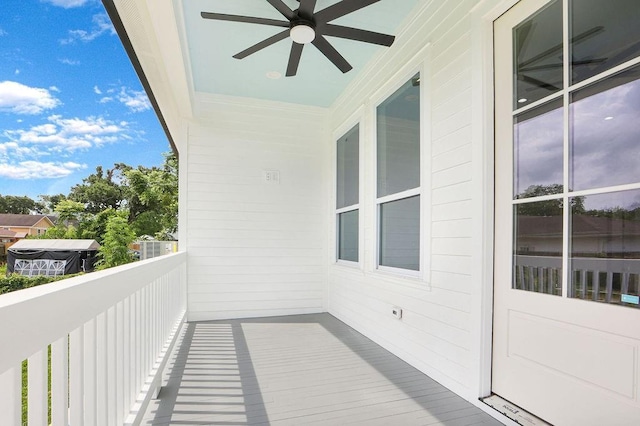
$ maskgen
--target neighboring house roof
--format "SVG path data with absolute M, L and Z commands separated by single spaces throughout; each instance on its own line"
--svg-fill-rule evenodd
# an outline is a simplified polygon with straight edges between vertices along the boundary
M 16 232 L 6 229 L 4 229 L 0 228 L 0 237 L 7 238 L 15 238 Z
M 32 227 L 34 226 L 43 219 L 48 222 L 52 226 L 54 225 L 50 218 L 45 215 L 41 215 L 7 214 L 0 214 L 0 227 L 2 226 L 9 227 L 7 226 L 16 227 Z
M 85 239 L 80 240 L 76 239 L 24 239 L 15 243 L 10 250 L 45 250 L 49 251 L 64 250 L 97 250 L 101 247 L 95 240 Z

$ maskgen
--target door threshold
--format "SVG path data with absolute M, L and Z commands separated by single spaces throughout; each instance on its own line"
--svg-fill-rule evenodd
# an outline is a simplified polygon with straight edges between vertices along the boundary
M 479 400 L 519 424 L 525 426 L 553 426 L 550 424 L 514 404 L 495 394 L 494 394 Z

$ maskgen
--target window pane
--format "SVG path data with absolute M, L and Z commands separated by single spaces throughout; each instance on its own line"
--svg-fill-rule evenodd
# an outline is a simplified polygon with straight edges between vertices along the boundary
M 571 229 L 571 287 L 569 293 L 570 297 L 615 304 L 620 304 L 637 308 L 640 306 L 640 190 L 632 190 L 580 197 L 573 197 L 572 202 Z
M 640 5 L 638 0 L 573 0 L 571 4 L 571 54 L 573 61 L 571 73 L 572 77 L 572 83 L 576 83 L 605 71 L 636 57 L 640 54 Z
M 338 214 L 338 259 L 358 262 L 359 240 L 359 210 L 354 210 L 344 213 Z
M 618 74 L 573 93 L 570 114 L 571 137 L 570 178 L 572 191 L 639 182 L 638 163 L 640 156 L 640 76 L 640 67 L 635 67 L 627 71 Z
M 420 243 L 420 196 L 415 196 L 397 201 L 380 204 L 380 240 L 379 265 L 419 271 Z
M 419 75 L 416 75 L 377 108 L 377 196 L 380 197 L 420 186 L 420 98 Z
M 359 203 L 359 125 L 357 125 L 337 141 L 337 208 L 351 206 Z
M 563 115 L 562 100 L 557 100 L 528 111 L 514 118 L 514 198 L 523 198 L 560 193 L 563 191 Z
M 562 295 L 562 244 L 563 234 L 562 211 L 562 199 L 551 200 L 514 205 L 514 274 L 511 288 L 555 295 Z
M 562 18 L 562 1 L 555 0 L 530 18 L 514 28 L 513 33 L 515 81 L 514 99 L 513 104 L 516 109 L 543 98 L 562 89 L 563 85 L 563 66 L 562 59 L 563 55 Z

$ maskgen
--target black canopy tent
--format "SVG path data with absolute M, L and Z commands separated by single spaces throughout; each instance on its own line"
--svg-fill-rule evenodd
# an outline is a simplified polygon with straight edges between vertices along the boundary
M 7 258 L 7 273 L 16 273 L 29 276 L 42 275 L 63 275 L 93 271 L 99 246 L 95 240 L 69 240 L 25 239 L 17 242 L 8 249 Z

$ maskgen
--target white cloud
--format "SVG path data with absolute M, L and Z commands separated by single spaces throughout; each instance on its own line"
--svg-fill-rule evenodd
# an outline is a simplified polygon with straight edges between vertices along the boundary
M 96 84 L 93 89 L 95 94 L 101 95 L 103 93 Z
M 9 34 L 8 33 L 0 27 L 0 36 L 4 36 Z
M 61 58 L 63 59 L 59 59 L 59 63 L 60 62 L 67 65 L 73 66 L 80 65 L 80 61 L 66 58 Z
M 93 24 L 92 29 L 89 31 L 80 29 L 76 30 L 69 30 L 69 37 L 66 39 L 61 39 L 60 44 L 68 44 L 73 43 L 78 40 L 85 42 L 89 42 L 108 32 L 114 36 L 116 33 L 114 27 L 106 14 L 98 14 L 93 16 L 92 20 Z
M 57 86 L 50 86 L 49 89 L 50 91 L 57 92 L 58 92 L 59 94 L 60 90 Z
M 142 112 L 151 109 L 151 104 L 145 92 L 143 91 L 139 91 L 129 90 L 123 87 L 120 92 L 118 96 L 118 100 L 129 108 L 133 112 Z
M 86 119 L 74 118 L 63 118 L 59 114 L 48 117 L 48 123 L 34 126 L 29 129 L 6 131 L 4 135 L 11 140 L 22 145 L 38 145 L 52 152 L 71 152 L 82 149 L 86 149 L 117 141 L 127 129 L 125 125 L 115 123 L 100 117 L 90 117 Z
M 16 69 L 14 73 L 15 75 L 19 75 L 20 74 L 20 70 L 18 69 Z
M 67 176 L 78 170 L 88 167 L 84 164 L 80 164 L 72 162 L 62 163 L 56 162 L 22 161 L 17 163 L 0 163 L 0 176 L 12 179 L 43 179 L 59 178 Z
M 55 108 L 60 104 L 59 100 L 51 95 L 50 91 L 46 89 L 30 87 L 13 81 L 4 81 L 0 83 L 0 111 L 16 113 L 17 114 L 40 114 L 46 110 Z
M 102 104 L 112 102 L 116 100 L 128 107 L 131 112 L 142 112 L 151 109 L 152 106 L 145 92 L 133 90 L 123 86 L 119 90 L 116 88 L 111 88 L 107 90 L 108 96 L 102 97 L 98 102 Z
M 61 7 L 66 8 L 71 8 L 78 7 L 82 6 L 88 2 L 88 0 L 44 0 L 47 2 L 52 4 L 52 5 Z
M 14 160 L 19 159 L 29 158 L 33 158 L 48 155 L 46 152 L 40 152 L 37 148 L 22 146 L 16 142 L 7 142 L 5 143 L 0 143 L 0 159 L 4 158 L 6 161 L 10 158 Z

